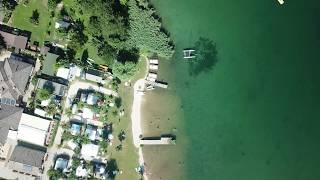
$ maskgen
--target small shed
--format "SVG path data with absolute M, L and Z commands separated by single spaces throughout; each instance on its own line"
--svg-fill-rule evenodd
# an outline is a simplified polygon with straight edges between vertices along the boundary
M 56 29 L 61 28 L 67 28 L 71 25 L 69 24 L 71 23 L 62 20 L 58 21 L 55 23 L 55 27 Z

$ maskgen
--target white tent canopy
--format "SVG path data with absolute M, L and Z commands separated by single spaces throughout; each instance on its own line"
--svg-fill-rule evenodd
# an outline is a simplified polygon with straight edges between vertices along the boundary
M 93 158 L 96 158 L 98 155 L 99 150 L 99 146 L 98 145 L 90 144 L 85 144 L 84 146 L 83 144 L 81 151 L 81 155 L 82 155 L 84 159 L 89 160 Z

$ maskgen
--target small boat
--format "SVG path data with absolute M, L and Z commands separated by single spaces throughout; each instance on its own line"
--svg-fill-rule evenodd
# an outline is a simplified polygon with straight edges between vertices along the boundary
M 284 0 L 278 0 L 278 1 L 281 5 L 284 4 Z

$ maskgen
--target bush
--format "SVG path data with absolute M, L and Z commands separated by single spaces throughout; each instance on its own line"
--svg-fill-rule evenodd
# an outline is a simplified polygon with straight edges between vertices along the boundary
M 120 80 L 125 81 L 132 77 L 136 73 L 138 69 L 136 64 L 132 62 L 128 62 L 122 63 L 116 61 L 113 65 L 112 71 L 114 75 L 120 79 Z
M 46 100 L 49 99 L 52 94 L 50 94 L 52 93 L 48 91 L 50 90 L 44 89 L 39 89 L 37 93 L 38 99 L 42 100 Z
M 30 18 L 30 22 L 37 25 L 39 24 L 39 17 L 40 15 L 37 9 L 35 10 L 33 10 L 32 15 Z

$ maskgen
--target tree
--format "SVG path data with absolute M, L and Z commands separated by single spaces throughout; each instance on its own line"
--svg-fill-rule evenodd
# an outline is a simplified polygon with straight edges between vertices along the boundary
M 3 8 L 4 6 L 5 10 L 9 11 L 13 11 L 15 8 L 17 4 L 18 3 L 14 0 L 2 0 Z
M 49 105 L 46 107 L 45 108 L 46 113 L 49 115 L 53 115 L 57 113 L 57 104 L 56 104 L 52 101 L 50 101 Z
M 82 21 L 79 19 L 75 21 L 74 25 L 73 25 L 70 33 L 71 35 L 71 37 L 69 45 L 72 49 L 78 50 L 88 41 L 88 37 L 84 34 L 85 25 L 84 27 L 83 21 Z
M 39 24 L 39 15 L 40 17 L 38 10 L 37 9 L 32 11 L 32 16 L 30 18 L 30 22 L 37 25 Z
M 1 53 L 4 49 L 6 49 L 6 43 L 2 35 L 0 33 L 0 55 Z
M 38 98 L 41 100 L 46 100 L 50 98 L 52 94 L 48 89 L 38 89 L 37 94 Z
M 60 0 L 48 0 L 48 8 L 53 9 L 55 9 L 57 5 L 58 4 L 62 1 Z
M 141 7 L 138 5 L 136 0 L 128 0 L 127 4 L 129 8 L 129 22 L 130 26 L 128 43 L 130 46 L 137 47 L 144 51 L 148 51 L 153 53 L 157 53 L 159 56 L 167 58 L 171 58 L 174 52 L 174 48 L 168 35 L 162 30 L 162 26 L 159 20 L 155 17 L 154 13 L 155 11 L 147 6 Z
M 133 62 L 128 61 L 130 62 L 121 63 L 116 61 L 113 65 L 112 71 L 114 75 L 120 79 L 120 80 L 125 81 L 132 77 L 136 72 L 138 70 L 137 65 Z
M 99 147 L 100 147 L 99 151 L 103 154 L 106 154 L 107 152 L 108 144 L 109 143 L 104 140 L 103 140 L 99 142 Z
M 64 176 L 62 172 L 58 170 L 53 169 L 55 168 L 51 168 L 47 171 L 47 175 L 50 177 L 58 179 L 63 178 L 63 176 Z
M 115 52 L 116 50 L 111 46 L 105 42 L 101 44 L 98 48 L 98 56 L 100 56 L 104 61 L 107 65 L 112 65 L 113 61 L 114 63 L 115 56 Z

